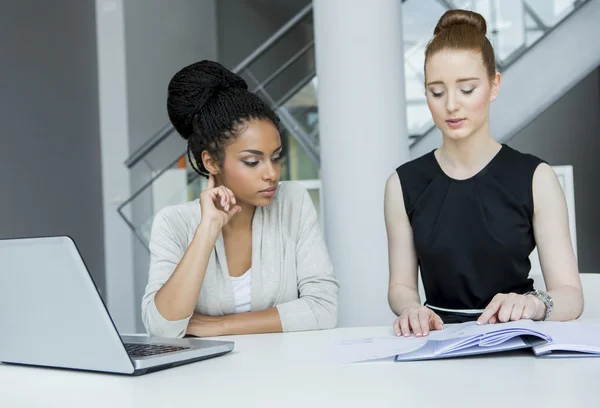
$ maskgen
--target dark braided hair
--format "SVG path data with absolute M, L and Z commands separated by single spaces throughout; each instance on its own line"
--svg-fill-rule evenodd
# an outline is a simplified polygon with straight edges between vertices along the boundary
M 201 154 L 205 149 L 220 166 L 223 162 L 225 146 L 234 141 L 246 122 L 254 119 L 271 121 L 275 127 L 279 128 L 279 118 L 271 108 L 258 96 L 250 92 L 246 83 L 243 79 L 216 62 L 204 60 L 185 67 L 175 74 L 169 83 L 168 90 L 167 107 L 169 119 L 179 134 L 188 141 L 187 152 L 190 163 L 196 172 L 205 177 L 209 174 L 202 161 Z

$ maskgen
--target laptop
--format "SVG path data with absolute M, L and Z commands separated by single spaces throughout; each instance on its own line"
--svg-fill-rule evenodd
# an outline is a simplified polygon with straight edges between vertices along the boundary
M 142 335 L 120 336 L 73 240 L 66 236 L 10 239 L 0 240 L 0 361 L 4 363 L 91 371 L 132 375 L 139 375 L 223 355 L 233 350 L 235 344 L 230 341 L 204 340 L 195 338 L 169 339 Z

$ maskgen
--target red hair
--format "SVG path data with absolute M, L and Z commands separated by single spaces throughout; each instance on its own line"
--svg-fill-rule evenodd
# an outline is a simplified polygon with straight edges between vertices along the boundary
M 437 25 L 434 30 L 434 36 L 429 43 L 425 52 L 425 64 L 430 57 L 440 51 L 445 50 L 464 50 L 478 52 L 482 55 L 482 59 L 487 73 L 490 80 L 495 76 L 496 72 L 495 56 L 493 48 L 489 40 L 486 36 L 487 30 L 487 25 L 485 19 L 479 14 L 469 10 L 448 10 L 439 20 Z

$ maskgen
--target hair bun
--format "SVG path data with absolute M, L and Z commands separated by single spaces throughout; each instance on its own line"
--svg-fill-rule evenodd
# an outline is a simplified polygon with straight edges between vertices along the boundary
M 434 35 L 453 26 L 464 25 L 475 27 L 481 34 L 485 36 L 487 32 L 487 27 L 485 19 L 479 14 L 475 12 L 466 10 L 460 10 L 450 10 L 444 13 L 444 14 L 439 20 L 437 25 L 434 30 Z
M 203 60 L 184 67 L 174 75 L 169 84 L 167 104 L 169 119 L 181 136 L 186 139 L 193 133 L 193 118 L 212 97 L 225 90 L 230 89 L 248 90 L 247 83 L 240 77 L 214 61 Z

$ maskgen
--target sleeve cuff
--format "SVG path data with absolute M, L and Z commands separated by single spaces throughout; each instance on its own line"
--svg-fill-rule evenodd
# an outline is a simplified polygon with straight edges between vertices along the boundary
M 290 332 L 319 329 L 318 324 L 308 304 L 302 299 L 298 299 L 287 303 L 276 305 L 280 318 L 283 332 Z
M 155 336 L 169 338 L 181 338 L 185 336 L 188 324 L 194 312 L 187 317 L 181 320 L 171 321 L 164 318 L 160 313 L 157 308 L 153 297 L 149 303 L 148 308 L 146 327 L 150 335 Z

